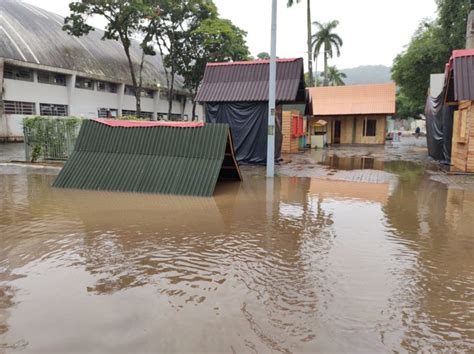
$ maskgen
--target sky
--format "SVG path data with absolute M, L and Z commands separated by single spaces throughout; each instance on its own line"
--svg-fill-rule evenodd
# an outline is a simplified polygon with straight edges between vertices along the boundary
M 340 23 L 336 31 L 344 41 L 340 57 L 331 60 L 330 64 L 342 69 L 365 65 L 391 65 L 395 56 L 403 50 L 421 21 L 426 18 L 434 18 L 436 14 L 435 0 L 330 0 L 312 0 L 312 20 L 320 22 L 338 20 Z M 271 0 L 214 0 L 222 17 L 228 19 L 247 32 L 247 43 L 251 52 L 255 56 L 260 52 L 270 52 L 271 6 Z M 306 0 L 302 1 L 291 8 L 286 7 L 287 0 L 278 0 L 277 56 L 284 58 L 304 57 L 306 62 L 307 53 L 306 44 Z M 68 4 L 71 0 L 24 0 L 29 3 L 64 16 L 68 15 Z M 322 70 L 323 61 L 321 57 L 315 69 Z M 100 27 L 102 22 L 96 21 L 91 24 Z

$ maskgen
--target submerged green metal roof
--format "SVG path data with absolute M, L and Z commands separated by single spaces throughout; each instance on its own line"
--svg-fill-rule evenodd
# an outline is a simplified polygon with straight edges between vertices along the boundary
M 202 196 L 212 196 L 219 176 L 241 180 L 237 163 L 223 167 L 224 160 L 229 161 L 229 148 L 233 151 L 229 128 L 227 124 L 208 124 L 199 128 L 165 127 L 113 127 L 94 121 L 84 121 L 74 151 L 62 170 L 54 182 L 53 187 L 95 190 L 150 193 Z

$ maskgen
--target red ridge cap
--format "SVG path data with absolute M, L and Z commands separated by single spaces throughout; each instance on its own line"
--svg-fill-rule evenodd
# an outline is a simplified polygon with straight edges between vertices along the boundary
M 222 66 L 243 65 L 250 65 L 269 64 L 271 60 L 265 59 L 262 60 L 243 61 L 227 62 L 217 62 L 207 63 L 207 66 L 213 67 L 216 66 Z M 302 58 L 286 58 L 282 59 L 277 59 L 277 63 L 280 63 L 293 62 L 298 60 Z
M 98 118 L 93 120 L 99 123 L 107 125 L 113 127 L 125 127 L 129 128 L 138 127 L 166 127 L 189 128 L 197 128 L 205 126 L 204 122 L 175 122 L 153 121 L 142 121 L 124 120 L 106 119 L 102 119 Z

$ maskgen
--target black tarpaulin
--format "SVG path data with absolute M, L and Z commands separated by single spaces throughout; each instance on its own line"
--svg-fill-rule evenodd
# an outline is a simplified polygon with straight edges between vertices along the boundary
M 206 105 L 206 121 L 209 123 L 224 123 L 230 126 L 237 161 L 245 163 L 259 164 L 266 163 L 267 151 L 268 102 L 231 102 L 212 103 L 208 102 Z M 278 160 L 280 156 L 282 140 L 281 125 L 281 117 L 276 117 L 275 128 L 275 159 Z
M 446 105 L 444 100 L 445 94 L 445 89 L 438 97 L 428 96 L 426 103 L 425 109 L 427 136 L 427 142 L 429 155 L 433 158 L 443 163 L 449 164 L 451 160 L 451 151 L 453 127 L 453 118 L 455 107 Z

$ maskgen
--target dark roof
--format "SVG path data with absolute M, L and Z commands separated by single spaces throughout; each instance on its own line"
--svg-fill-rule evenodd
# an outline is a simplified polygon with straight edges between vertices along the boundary
M 453 51 L 452 56 L 447 67 L 446 86 L 447 84 L 446 101 L 449 102 L 468 100 L 474 100 L 474 49 L 467 49 L 465 50 L 457 50 Z
M 53 187 L 94 190 L 151 193 L 203 196 L 211 196 L 219 178 L 241 180 L 240 171 L 233 155 L 233 149 L 229 127 L 225 124 L 210 124 L 200 127 L 149 126 L 145 127 L 115 127 L 96 121 L 88 120 L 83 123 L 74 151 L 54 182 Z
M 127 60 L 122 46 L 119 42 L 111 40 L 102 40 L 103 31 L 96 29 L 87 35 L 78 38 L 69 35 L 61 29 L 65 22 L 63 17 L 18 0 L 0 0 L 0 57 L 31 63 L 81 72 L 87 75 L 102 77 L 114 81 L 131 83 L 130 73 Z M 144 68 L 144 82 L 146 86 L 166 86 L 166 78 L 161 58 L 157 52 L 157 56 L 148 56 Z M 138 65 L 141 59 L 141 50 L 137 42 L 133 42 L 131 50 L 132 59 Z M 177 77 L 177 90 L 182 89 L 182 79 Z
M 202 84 L 196 98 L 197 102 L 237 102 L 260 101 L 268 101 L 269 87 L 269 60 L 258 60 L 256 61 L 220 63 L 209 63 L 206 68 Z M 302 57 L 295 59 L 279 59 L 277 62 L 277 84 L 276 97 L 278 101 L 292 102 L 297 101 L 305 101 L 305 91 L 303 61 Z

